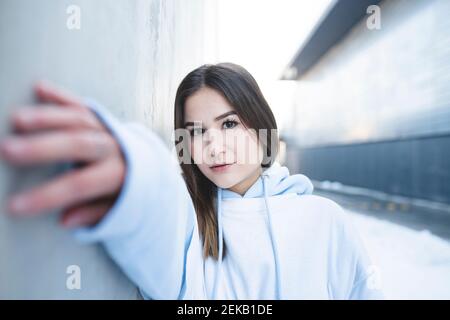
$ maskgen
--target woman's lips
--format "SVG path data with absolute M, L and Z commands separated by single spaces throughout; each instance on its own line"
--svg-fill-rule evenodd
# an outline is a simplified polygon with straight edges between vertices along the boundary
M 211 167 L 211 170 L 214 172 L 218 173 L 222 173 L 228 171 L 228 169 L 235 163 L 230 163 L 232 164 L 227 164 L 216 166 Z

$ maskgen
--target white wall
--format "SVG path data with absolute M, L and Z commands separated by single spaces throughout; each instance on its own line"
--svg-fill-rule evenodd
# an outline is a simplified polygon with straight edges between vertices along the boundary
M 380 3 L 381 13 L 381 30 L 368 30 L 365 17 L 312 68 L 299 81 L 293 109 L 294 116 L 290 125 L 291 130 L 303 146 L 318 144 L 330 144 L 403 137 L 413 135 L 424 135 L 450 132 L 450 79 L 449 75 L 450 65 L 450 2 L 446 0 L 388 0 Z

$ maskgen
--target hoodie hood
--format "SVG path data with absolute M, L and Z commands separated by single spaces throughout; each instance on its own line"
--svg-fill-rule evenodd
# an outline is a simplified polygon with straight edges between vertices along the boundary
M 268 196 L 272 196 L 290 193 L 295 193 L 299 195 L 306 194 L 311 194 L 313 191 L 313 185 L 308 177 L 302 174 L 290 175 L 288 168 L 280 165 L 278 162 L 274 162 L 271 167 L 265 169 L 262 174 L 258 179 L 246 192 L 243 196 L 227 189 L 222 189 L 222 199 L 229 198 L 256 198 L 264 196 L 263 176 L 267 176 L 265 182 Z
M 212 298 L 217 299 L 218 281 L 222 271 L 223 245 L 222 203 L 224 198 L 259 198 L 263 196 L 268 220 L 268 230 L 273 251 L 275 268 L 276 290 L 275 295 L 276 299 L 281 299 L 282 295 L 280 285 L 280 261 L 278 251 L 278 247 L 274 235 L 269 202 L 269 197 L 283 194 L 294 193 L 299 195 L 306 194 L 311 194 L 313 190 L 313 185 L 309 178 L 301 174 L 290 175 L 287 167 L 281 166 L 278 162 L 274 162 L 269 168 L 266 168 L 258 179 L 247 191 L 243 196 L 229 190 L 217 187 L 217 209 L 218 231 L 218 242 L 219 249 L 218 266 L 214 281 Z

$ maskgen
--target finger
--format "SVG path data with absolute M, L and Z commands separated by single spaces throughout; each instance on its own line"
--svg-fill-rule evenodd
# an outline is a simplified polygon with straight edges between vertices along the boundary
M 44 102 L 54 103 L 58 105 L 74 107 L 75 108 L 82 108 L 83 104 L 81 100 L 74 95 L 66 91 L 47 81 L 42 80 L 37 82 L 34 88 L 36 96 L 38 99 Z
M 19 216 L 34 216 L 40 213 L 58 209 L 67 208 L 99 198 L 114 196 L 118 193 L 123 183 L 125 172 L 124 164 L 119 158 L 111 158 L 109 160 L 76 170 L 70 172 L 58 177 L 35 188 L 28 192 L 14 196 L 9 200 L 7 209 L 11 214 Z
M 26 136 L 13 136 L 4 140 L 0 144 L 0 156 L 12 164 L 17 165 L 32 165 L 59 162 L 69 162 L 76 161 L 90 162 L 100 160 L 115 154 L 119 153 L 119 148 L 117 143 L 111 135 L 105 132 L 84 130 L 85 131 L 65 131 L 47 132 Z
M 61 221 L 62 225 L 67 228 L 72 228 L 84 226 L 91 226 L 96 224 L 99 222 L 112 206 L 114 200 L 102 200 L 86 205 L 82 205 L 70 208 L 63 215 Z
M 42 105 L 35 107 L 28 107 L 22 108 L 13 113 L 12 120 L 14 128 L 22 132 L 41 130 L 64 129 L 89 129 L 104 130 L 104 127 L 92 112 L 79 112 L 78 110 L 70 109 L 64 109 L 49 105 Z

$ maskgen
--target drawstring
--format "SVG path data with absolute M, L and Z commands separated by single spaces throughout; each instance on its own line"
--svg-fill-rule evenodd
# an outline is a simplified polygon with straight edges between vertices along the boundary
M 275 295 L 276 299 L 280 299 L 280 278 L 279 259 L 277 247 L 275 242 L 273 229 L 268 201 L 267 189 L 266 182 L 267 174 L 263 172 L 262 176 L 264 195 L 264 199 L 267 213 L 269 230 L 271 243 L 274 256 L 275 272 L 276 285 L 275 290 Z M 212 295 L 212 299 L 217 299 L 218 283 L 222 270 L 223 243 L 223 237 L 222 214 L 222 190 L 219 186 L 217 189 L 217 207 L 218 229 L 219 257 L 218 255 L 217 271 L 215 276 Z
M 222 202 L 222 189 L 219 187 L 217 187 L 217 207 L 218 229 L 218 241 L 219 247 L 217 272 L 216 272 L 214 281 L 212 299 L 217 299 L 218 281 L 219 280 L 222 269 L 223 244 L 223 237 L 222 214 L 222 210 L 221 206 Z
M 264 173 L 262 175 L 264 195 L 264 198 L 266 209 L 268 220 L 268 224 L 271 242 L 274 256 L 275 272 L 275 282 L 276 280 L 275 289 L 275 295 L 276 299 L 280 300 L 280 279 L 279 258 L 278 253 L 277 246 L 275 242 L 273 228 L 270 211 L 268 203 L 268 198 L 266 182 L 267 175 L 268 174 Z

